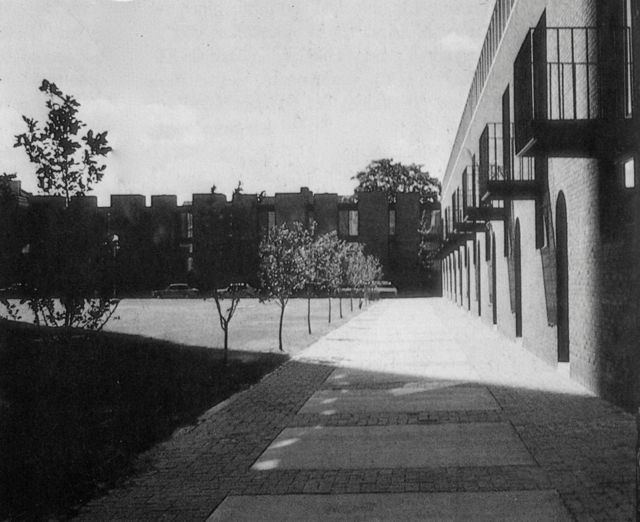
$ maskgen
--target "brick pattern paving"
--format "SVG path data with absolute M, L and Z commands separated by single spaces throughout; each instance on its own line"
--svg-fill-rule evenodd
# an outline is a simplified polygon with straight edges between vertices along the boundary
M 80 513 L 78 520 L 204 520 L 228 495 L 357 493 L 494 491 L 556 489 L 575 520 L 633 520 L 635 425 L 632 416 L 598 398 L 494 384 L 485 385 L 502 409 L 493 411 L 437 411 L 417 413 L 358 413 L 327 415 L 297 413 L 316 390 L 336 388 L 327 379 L 333 370 L 329 365 L 291 361 L 227 403 L 206 413 L 196 426 L 184 430 L 146 455 L 147 469 L 125 486 L 87 504 Z M 510 422 L 537 465 L 348 470 L 282 470 L 258 471 L 249 468 L 285 427 L 304 426 L 368 426 L 405 424 L 479 422 L 506 422 Z M 376 383 L 374 387 L 380 389 L 397 387 L 398 383 Z

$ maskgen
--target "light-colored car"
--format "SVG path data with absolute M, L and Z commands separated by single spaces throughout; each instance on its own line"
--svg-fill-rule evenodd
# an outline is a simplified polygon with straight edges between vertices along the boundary
M 173 283 L 168 286 L 164 289 L 160 290 L 154 290 L 151 295 L 156 298 L 194 298 L 199 296 L 199 289 L 190 287 L 185 283 Z
M 372 293 L 375 297 L 382 298 L 397 297 L 398 293 L 397 289 L 391 282 L 382 280 L 383 281 L 375 281 L 373 286 Z
M 257 290 L 247 283 L 242 282 L 230 283 L 226 288 L 217 289 L 217 294 L 236 295 L 242 297 L 255 297 L 257 294 Z

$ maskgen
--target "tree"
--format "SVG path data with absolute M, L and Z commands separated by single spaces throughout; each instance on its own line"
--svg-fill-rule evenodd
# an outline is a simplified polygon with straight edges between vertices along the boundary
M 353 292 L 361 286 L 362 272 L 365 257 L 364 250 L 364 246 L 360 243 L 355 242 L 353 243 L 346 243 L 344 249 L 344 254 L 341 260 L 341 278 L 343 287 L 349 288 L 350 306 L 351 311 L 353 311 Z
M 299 223 L 297 222 L 290 226 L 285 224 L 271 228 L 261 242 L 259 248 L 260 262 L 259 275 L 263 292 L 263 299 L 277 301 L 280 308 L 279 333 L 279 349 L 283 352 L 282 332 L 284 313 L 289 300 L 294 295 L 304 289 L 307 282 L 307 269 L 305 251 L 308 247 L 310 239 L 309 232 Z
M 420 194 L 421 203 L 436 202 L 440 196 L 441 185 L 439 180 L 430 176 L 428 172 L 422 170 L 423 166 L 414 164 L 404 165 L 398 162 L 394 164 L 393 159 L 379 159 L 371 162 L 364 171 L 359 172 L 352 178 L 359 182 L 354 192 L 382 191 L 386 193 L 390 201 L 394 201 L 397 193 L 402 192 L 416 192 Z
M 223 363 L 226 367 L 228 359 L 228 337 L 229 325 L 236 311 L 242 295 L 235 287 L 221 291 L 217 289 L 213 288 L 213 295 L 219 319 L 220 326 L 224 334 L 224 348 Z M 229 300 L 227 308 L 223 310 L 225 299 Z
M 77 116 L 80 105 L 73 96 L 64 94 L 56 85 L 45 79 L 39 88 L 47 97 L 48 120 L 43 126 L 34 119 L 23 116 L 28 132 L 17 135 L 14 146 L 23 148 L 31 162 L 37 165 L 38 188 L 46 195 L 64 197 L 65 204 L 63 209 L 51 208 L 51 214 L 34 209 L 30 216 L 32 231 L 30 242 L 23 248 L 24 260 L 20 283 L 28 290 L 24 301 L 32 311 L 36 324 L 54 327 L 100 330 L 114 313 L 118 303 L 107 295 L 104 288 L 100 288 L 100 296 L 96 292 L 101 284 L 100 277 L 112 256 L 108 248 L 103 245 L 93 221 L 77 206 L 68 204 L 73 196 L 83 196 L 102 179 L 106 166 L 103 159 L 113 150 L 107 145 L 107 132 L 82 131 L 87 126 Z
M 338 237 L 336 232 L 332 231 L 318 237 L 313 243 L 312 247 L 314 252 L 315 262 L 315 285 L 316 291 L 322 294 L 326 294 L 328 298 L 328 322 L 331 323 L 331 300 L 340 286 L 341 253 L 344 243 Z
M 93 185 L 102 179 L 106 166 L 102 161 L 112 149 L 108 145 L 106 132 L 96 132 L 89 130 L 81 137 L 80 132 L 87 126 L 77 116 L 80 105 L 73 96 L 64 94 L 56 85 L 44 79 L 39 89 L 47 95 L 48 121 L 42 126 L 34 119 L 23 116 L 28 132 L 17 135 L 14 147 L 23 147 L 31 163 L 37 164 L 36 173 L 39 187 L 45 194 L 64 196 L 67 206 L 72 195 L 82 195 L 91 190 Z

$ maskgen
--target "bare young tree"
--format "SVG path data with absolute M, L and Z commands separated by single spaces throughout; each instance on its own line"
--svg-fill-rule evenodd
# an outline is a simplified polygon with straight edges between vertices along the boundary
M 229 325 L 236 311 L 242 297 L 242 293 L 232 288 L 220 290 L 214 288 L 213 296 L 219 320 L 220 326 L 224 334 L 224 342 L 223 363 L 226 367 L 228 360 L 228 343 Z

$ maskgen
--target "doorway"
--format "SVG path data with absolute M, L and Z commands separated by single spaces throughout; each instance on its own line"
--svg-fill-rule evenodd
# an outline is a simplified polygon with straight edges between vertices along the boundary
M 470 281 L 471 283 L 470 276 L 470 263 L 469 248 L 468 243 L 465 247 L 465 261 L 466 269 L 467 286 L 466 290 L 467 294 L 467 310 L 470 311 L 471 309 L 471 288 Z
M 556 207 L 556 248 L 557 294 L 557 330 L 558 352 L 558 362 L 570 362 L 569 315 L 569 293 L 568 252 L 567 209 L 564 195 L 561 191 L 558 196 Z
M 476 258 L 475 256 L 476 264 L 476 294 L 478 309 L 477 307 L 478 316 L 481 316 L 482 309 L 481 308 L 481 303 L 482 299 L 481 295 L 481 268 L 480 245 L 479 239 L 476 243 Z
M 520 224 L 519 220 L 516 220 L 514 236 L 514 249 L 513 254 L 514 258 L 515 278 L 515 304 L 516 326 L 516 337 L 522 337 L 522 282 L 521 259 L 521 239 Z
M 497 307 L 497 266 L 496 247 L 495 234 L 493 231 L 491 234 L 491 253 L 492 265 L 491 269 L 492 281 L 491 280 L 492 287 L 493 307 L 492 312 L 492 316 L 493 324 L 497 325 L 498 320 Z

